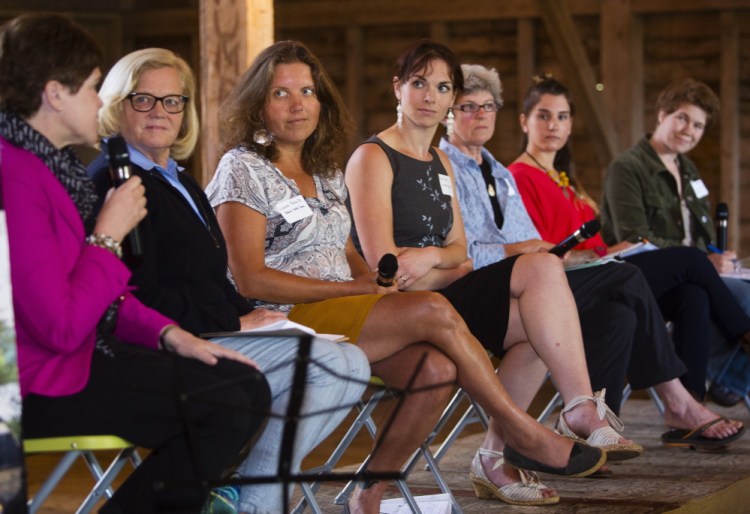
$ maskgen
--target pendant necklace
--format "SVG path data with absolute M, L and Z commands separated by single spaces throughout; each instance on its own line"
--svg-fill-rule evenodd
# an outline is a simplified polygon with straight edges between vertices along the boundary
M 537 166 L 540 169 L 547 174 L 547 175 L 557 186 L 561 188 L 566 198 L 569 198 L 568 188 L 570 184 L 570 182 L 566 172 L 564 171 L 558 171 L 559 178 L 555 176 L 554 170 L 549 170 L 544 167 L 531 153 L 526 150 L 524 152 Z

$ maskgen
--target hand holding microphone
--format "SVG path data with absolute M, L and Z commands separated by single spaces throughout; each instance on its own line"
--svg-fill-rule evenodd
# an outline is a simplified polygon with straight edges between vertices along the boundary
M 592 237 L 597 234 L 601 227 L 600 221 L 594 219 L 583 224 L 580 228 L 557 245 L 549 250 L 548 252 L 561 257 L 580 243 Z
M 131 177 L 130 161 L 126 141 L 120 136 L 116 136 L 107 141 L 110 171 L 114 184 L 119 187 Z M 137 258 L 142 257 L 142 251 L 140 233 L 137 224 L 129 233 L 127 246 L 130 256 Z
M 384 287 L 390 287 L 394 285 L 394 278 L 398 269 L 398 261 L 395 255 L 388 253 L 382 256 L 378 263 L 378 275 L 376 281 L 379 286 Z

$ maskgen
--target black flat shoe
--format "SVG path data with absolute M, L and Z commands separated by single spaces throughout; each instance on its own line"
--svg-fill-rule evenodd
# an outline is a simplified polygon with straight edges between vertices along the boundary
M 504 452 L 505 460 L 514 467 L 526 470 L 541 472 L 571 477 L 584 477 L 593 473 L 601 467 L 606 461 L 606 453 L 600 449 L 580 442 L 574 442 L 569 458 L 568 463 L 564 468 L 560 467 L 553 467 L 539 462 L 523 455 L 508 444 L 505 445 Z

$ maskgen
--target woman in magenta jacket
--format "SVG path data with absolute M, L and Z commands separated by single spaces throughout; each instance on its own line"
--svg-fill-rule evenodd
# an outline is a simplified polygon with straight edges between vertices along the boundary
M 139 302 L 128 291 L 129 270 L 120 260 L 120 242 L 146 213 L 144 191 L 136 177 L 110 193 L 97 219 L 92 214 L 97 192 L 69 145 L 96 142 L 100 49 L 88 33 L 65 17 L 54 15 L 23 15 L 0 28 L 0 177 L 7 218 L 23 414 L 24 437 L 114 434 L 154 450 L 99 512 L 199 512 L 208 492 L 197 481 L 217 479 L 262 424 L 269 401 L 268 385 L 251 361 L 227 349 L 195 337 Z M 182 489 L 168 486 L 181 480 L 194 486 Z M 190 423 L 189 437 L 184 425 Z

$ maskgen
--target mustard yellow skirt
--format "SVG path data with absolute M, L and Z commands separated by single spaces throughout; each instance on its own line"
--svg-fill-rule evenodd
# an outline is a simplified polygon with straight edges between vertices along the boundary
M 377 301 L 385 295 L 381 294 L 351 296 L 334 298 L 310 303 L 296 304 L 289 313 L 288 318 L 293 321 L 311 327 L 318 333 L 346 335 L 349 341 L 356 344 L 364 324 L 371 310 Z

